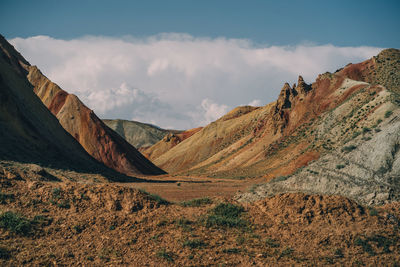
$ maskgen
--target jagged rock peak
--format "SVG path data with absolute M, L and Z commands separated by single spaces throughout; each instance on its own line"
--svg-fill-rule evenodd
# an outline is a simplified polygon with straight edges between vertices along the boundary
M 305 82 L 302 76 L 299 75 L 298 80 L 298 81 L 297 85 L 295 89 L 298 93 L 303 95 L 310 91 L 312 89 L 311 85 L 310 85 L 306 83 Z
M 277 110 L 288 108 L 292 107 L 291 106 L 291 97 L 293 93 L 293 88 L 287 83 L 285 83 L 281 90 L 280 94 L 277 101 Z

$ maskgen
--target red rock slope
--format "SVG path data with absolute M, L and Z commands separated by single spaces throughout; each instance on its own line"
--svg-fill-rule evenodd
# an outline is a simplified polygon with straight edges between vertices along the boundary
M 75 170 L 87 172 L 96 172 L 111 171 L 96 161 L 80 146 L 78 142 L 65 131 L 58 121 L 41 102 L 32 91 L 32 87 L 26 77 L 27 73 L 23 66 L 29 66 L 28 62 L 0 35 L 0 161 L 27 163 L 34 163 L 43 166 L 52 166 L 58 169 L 62 169 Z
M 83 104 L 78 97 L 63 90 L 56 84 L 52 82 L 45 76 L 40 71 L 36 66 L 28 66 L 28 79 L 34 87 L 34 91 L 53 114 L 57 117 L 61 124 L 83 147 L 90 155 L 107 166 L 127 175 L 144 174 L 155 175 L 166 173 L 156 166 L 119 135 L 108 127 L 97 117 L 95 113 Z

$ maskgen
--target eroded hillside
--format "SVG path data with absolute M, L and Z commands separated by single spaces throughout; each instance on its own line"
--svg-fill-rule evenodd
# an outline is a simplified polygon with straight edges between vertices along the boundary
M 26 77 L 27 71 L 21 66 L 29 66 L 28 62 L 6 42 L 4 38 L 0 36 L 0 140 L 0 160 L 20 162 L 29 164 L 34 163 L 46 166 L 52 166 L 63 169 L 72 169 L 81 171 L 92 172 L 94 171 L 103 172 L 107 170 L 104 166 L 91 158 L 78 143 L 65 131 L 57 120 L 33 93 L 33 89 Z
M 308 85 L 300 76 L 297 85 L 284 84 L 277 101 L 259 108 L 240 107 L 207 126 L 192 136 L 161 155 L 152 158 L 156 164 L 169 172 L 243 178 L 247 177 L 262 176 L 269 179 L 291 173 L 335 149 L 341 150 L 348 142 L 362 133 L 369 133 L 371 138 L 377 133 L 373 128 L 380 124 L 387 125 L 392 118 L 384 116 L 388 113 L 397 114 L 399 100 L 396 92 L 399 87 L 397 75 L 389 76 L 399 68 L 399 49 L 383 50 L 379 55 L 362 63 L 349 65 L 335 73 L 327 73 L 319 75 L 314 83 Z M 356 141 L 364 142 L 361 135 Z M 377 84 L 384 79 L 384 85 Z

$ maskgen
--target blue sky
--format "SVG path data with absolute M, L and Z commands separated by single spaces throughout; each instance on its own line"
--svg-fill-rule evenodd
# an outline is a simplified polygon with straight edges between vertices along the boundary
M 187 33 L 194 36 L 207 37 L 247 38 L 259 43 L 266 43 L 272 45 L 289 45 L 304 42 L 312 42 L 318 44 L 332 44 L 340 46 L 359 46 L 363 45 L 383 47 L 400 47 L 400 1 L 343 0 L 329 1 L 292 0 L 272 1 L 237 1 L 233 0 L 223 1 L 192 1 L 188 0 L 134 1 L 91 0 L 81 1 L 42 1 L 0 0 L 0 32 L 8 38 L 47 35 L 57 38 L 68 39 L 89 35 L 120 36 L 124 35 L 147 36 L 165 32 Z
M 298 75 L 302 75 L 307 83 L 312 83 L 319 73 L 332 72 L 350 62 L 359 62 L 374 56 L 383 48 L 400 48 L 399 1 L 321 1 L 233 1 L 189 1 L 110 1 L 101 0 L 91 1 L 40 1 L 0 0 L 0 31 L 32 65 L 37 65 L 42 72 L 68 92 L 75 94 L 102 118 L 135 120 L 151 123 L 166 128 L 188 129 L 209 123 L 239 105 L 264 105 L 275 100 L 285 82 L 296 83 Z

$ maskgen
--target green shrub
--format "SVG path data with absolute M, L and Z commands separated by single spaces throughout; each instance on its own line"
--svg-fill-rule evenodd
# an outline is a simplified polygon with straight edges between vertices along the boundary
M 73 229 L 75 233 L 79 234 L 86 228 L 82 225 L 76 224 L 78 225 L 75 225 L 71 228 Z
M 334 256 L 337 258 L 343 258 L 344 256 L 343 252 L 341 248 L 339 248 L 334 251 Z
M 63 191 L 59 188 L 53 188 L 52 192 L 53 198 L 59 198 L 61 197 L 61 193 Z
M 384 116 L 385 118 L 389 118 L 392 114 L 394 112 L 390 111 L 386 111 Z
M 360 135 L 361 133 L 357 131 L 353 133 L 352 137 L 353 139 Z
M 223 253 L 232 254 L 238 254 L 242 251 L 238 248 L 226 248 L 228 249 L 223 249 L 222 251 Z
M 352 145 L 348 146 L 346 146 L 342 148 L 342 152 L 346 152 L 347 153 L 357 148 L 356 146 Z
M 276 240 L 269 238 L 268 237 L 265 241 L 265 245 L 268 247 L 275 248 L 280 246 L 279 242 L 276 241 Z
M 40 226 L 46 226 L 50 225 L 53 221 L 53 218 L 47 216 L 41 215 L 37 215 L 33 218 L 32 223 Z
M 14 194 L 8 194 L 0 192 L 0 204 L 5 204 L 7 203 L 6 200 L 12 200 L 10 201 L 14 200 Z
M 68 209 L 70 208 L 70 204 L 68 200 L 63 200 L 59 202 L 58 201 L 57 206 L 60 208 Z
M 371 131 L 371 129 L 367 127 L 363 127 L 363 133 L 367 133 Z
M 163 249 L 162 249 L 158 251 L 157 250 L 156 256 L 159 258 L 167 260 L 168 262 L 172 262 L 174 261 L 173 256 L 174 258 L 174 253 L 172 252 L 167 252 L 164 247 Z
M 341 169 L 345 168 L 345 165 L 339 164 L 337 166 L 336 164 L 336 169 Z
M 150 197 L 160 205 L 168 205 L 170 204 L 169 201 L 168 201 L 164 199 L 158 195 L 154 194 L 150 194 Z
M 201 240 L 199 239 L 194 239 L 192 240 L 186 240 L 183 244 L 184 247 L 188 247 L 192 249 L 197 248 L 203 247 L 207 245 Z
M 286 256 L 290 256 L 294 251 L 295 250 L 289 247 L 286 247 L 281 253 L 278 258 L 281 258 Z
M 372 216 L 378 216 L 378 212 L 375 208 L 371 207 L 369 207 L 369 215 Z
M 31 234 L 33 230 L 33 226 L 30 220 L 27 219 L 18 214 L 14 213 L 10 211 L 9 211 L 2 213 L 0 216 L 0 228 L 3 228 L 9 230 L 9 231 L 20 235 L 27 236 Z
M 208 212 L 209 213 L 205 220 L 205 226 L 208 227 L 220 226 L 225 227 L 235 227 L 239 228 L 247 225 L 247 221 L 241 219 L 241 214 L 245 211 L 243 207 L 228 203 L 221 203 Z
M 194 199 L 182 202 L 181 203 L 182 206 L 187 207 L 198 207 L 210 204 L 212 204 L 212 200 L 210 198 L 206 197 L 207 198 L 202 198 Z
M 150 198 L 151 199 L 155 201 L 160 205 L 169 205 L 170 203 L 170 202 L 164 199 L 160 196 L 156 194 L 152 194 L 148 193 L 145 189 L 138 189 L 140 192 L 145 194 L 149 196 Z
M 289 177 L 290 176 L 280 176 L 275 178 L 271 181 L 275 182 L 279 182 L 287 180 Z
M 363 239 L 359 237 L 355 239 L 354 244 L 357 246 L 361 246 L 365 253 L 366 252 L 371 256 L 375 255 L 375 253 L 372 247 L 368 242 L 367 240 L 363 240 Z
M 11 257 L 11 253 L 10 252 L 6 247 L 0 246 L 0 259 L 2 259 L 6 260 L 10 258 Z

